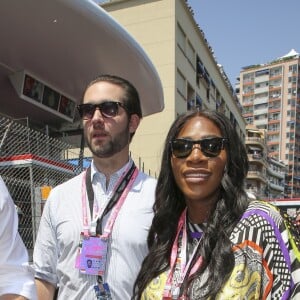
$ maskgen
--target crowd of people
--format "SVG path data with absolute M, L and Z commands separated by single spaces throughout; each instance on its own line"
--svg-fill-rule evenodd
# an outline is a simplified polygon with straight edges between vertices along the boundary
M 12 211 L 12 202 L 5 187 L 1 182 L 0 212 L 1 216 L 0 243 L 1 253 L 9 253 L 1 257 L 0 274 L 0 296 L 15 297 L 6 299 L 111 299 L 115 300 L 230 299 L 300 299 L 300 267 L 299 236 L 293 223 L 282 211 L 266 202 L 250 199 L 244 188 L 248 167 L 247 154 L 244 145 L 227 117 L 215 111 L 199 110 L 190 111 L 178 116 L 171 126 L 165 140 L 159 176 L 157 180 L 138 170 L 129 154 L 129 146 L 142 118 L 141 102 L 136 88 L 126 79 L 111 75 L 101 75 L 88 84 L 78 108 L 82 121 L 84 138 L 93 158 L 90 167 L 77 176 L 52 189 L 43 211 L 33 255 L 33 269 L 29 266 L 25 248 L 17 232 L 16 213 L 7 213 L 6 208 Z M 1 232 L 7 226 L 13 230 Z

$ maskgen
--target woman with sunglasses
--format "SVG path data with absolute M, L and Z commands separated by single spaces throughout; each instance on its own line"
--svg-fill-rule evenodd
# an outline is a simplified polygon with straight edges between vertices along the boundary
M 189 299 L 300 299 L 300 264 L 299 241 L 292 237 L 294 229 L 289 220 L 284 218 L 276 208 L 264 202 L 258 201 L 250 201 L 244 189 L 244 182 L 248 169 L 247 155 L 244 146 L 230 122 L 224 115 L 214 111 L 200 111 L 183 114 L 173 123 L 166 138 L 160 174 L 158 180 L 154 208 L 155 214 L 148 238 L 149 254 L 145 259 L 135 284 L 135 299 L 150 300 Z

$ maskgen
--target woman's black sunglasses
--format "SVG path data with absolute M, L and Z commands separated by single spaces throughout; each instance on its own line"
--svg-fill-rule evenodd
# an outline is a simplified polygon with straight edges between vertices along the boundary
M 86 119 L 92 119 L 96 109 L 97 107 L 100 111 L 102 116 L 108 118 L 112 118 L 116 116 L 118 114 L 119 106 L 124 108 L 125 109 L 126 109 L 125 105 L 120 102 L 112 101 L 105 101 L 98 104 L 93 104 L 89 103 L 83 104 L 78 105 L 77 108 L 79 112 L 81 118 Z
M 212 138 L 207 138 L 199 140 L 193 140 L 181 138 L 175 139 L 170 142 L 171 144 L 171 150 L 173 155 L 178 158 L 184 158 L 190 155 L 192 151 L 195 144 L 199 144 L 201 149 L 201 152 L 207 157 L 215 157 L 219 155 L 222 149 L 224 149 L 225 144 L 228 142 L 228 138 L 214 137 Z

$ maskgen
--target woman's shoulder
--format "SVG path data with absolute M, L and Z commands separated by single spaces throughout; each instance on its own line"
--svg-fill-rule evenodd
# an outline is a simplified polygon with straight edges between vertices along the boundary
M 281 235 L 285 233 L 296 238 L 297 242 L 299 240 L 299 236 L 291 218 L 286 211 L 284 211 L 272 204 L 262 200 L 252 200 L 249 204 L 237 225 L 237 230 L 240 230 L 242 228 L 251 228 L 260 231 L 262 231 L 264 235 L 270 234 Z
M 250 201 L 245 213 L 253 213 L 251 214 L 260 213 L 271 213 L 279 217 L 282 213 L 279 208 L 269 202 L 262 200 L 254 200 Z
M 282 211 L 281 209 L 270 203 L 266 201 L 262 200 L 254 200 L 250 202 L 241 219 L 244 223 L 248 221 L 251 225 L 258 224 L 262 225 L 263 224 L 270 224 L 270 225 L 279 227 L 283 225 L 285 221 L 289 221 L 289 218 L 286 212 Z

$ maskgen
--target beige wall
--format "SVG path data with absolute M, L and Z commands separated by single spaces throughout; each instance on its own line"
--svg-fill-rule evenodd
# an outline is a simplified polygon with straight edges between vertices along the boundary
M 220 73 L 212 54 L 202 36 L 184 0 L 120 0 L 104 4 L 101 6 L 128 31 L 144 49 L 155 66 L 161 79 L 164 91 L 165 107 L 164 111 L 144 118 L 133 140 L 131 147 L 132 156 L 138 165 L 139 157 L 144 164 L 145 172 L 150 172 L 153 176 L 158 175 L 163 145 L 168 129 L 178 113 L 186 112 L 187 106 L 187 92 L 184 96 L 177 92 L 177 73 L 179 69 L 185 79 L 186 90 L 188 83 L 204 101 L 204 107 L 214 109 L 216 102 L 206 102 L 206 90 L 202 84 L 196 85 L 196 54 L 200 56 L 215 84 L 227 104 L 228 112 L 232 111 L 236 118 L 240 128 L 239 132 L 245 134 L 245 123 Z M 190 44 L 195 51 L 192 60 L 187 58 L 187 49 L 181 49 L 177 46 L 178 38 L 178 23 L 186 34 L 186 43 Z
M 163 112 L 148 116 L 143 119 L 131 144 L 131 153 L 137 165 L 139 161 L 139 156 L 144 164 L 145 172 L 150 172 L 153 176 L 157 175 L 160 167 L 160 159 L 164 140 L 168 129 L 174 118 L 174 101 L 175 81 L 174 64 L 175 60 L 174 45 L 175 32 L 174 23 L 174 0 L 165 0 L 163 1 L 124 1 L 103 6 L 116 20 L 126 28 L 144 49 L 149 56 L 158 71 L 163 85 L 165 102 L 165 107 Z

